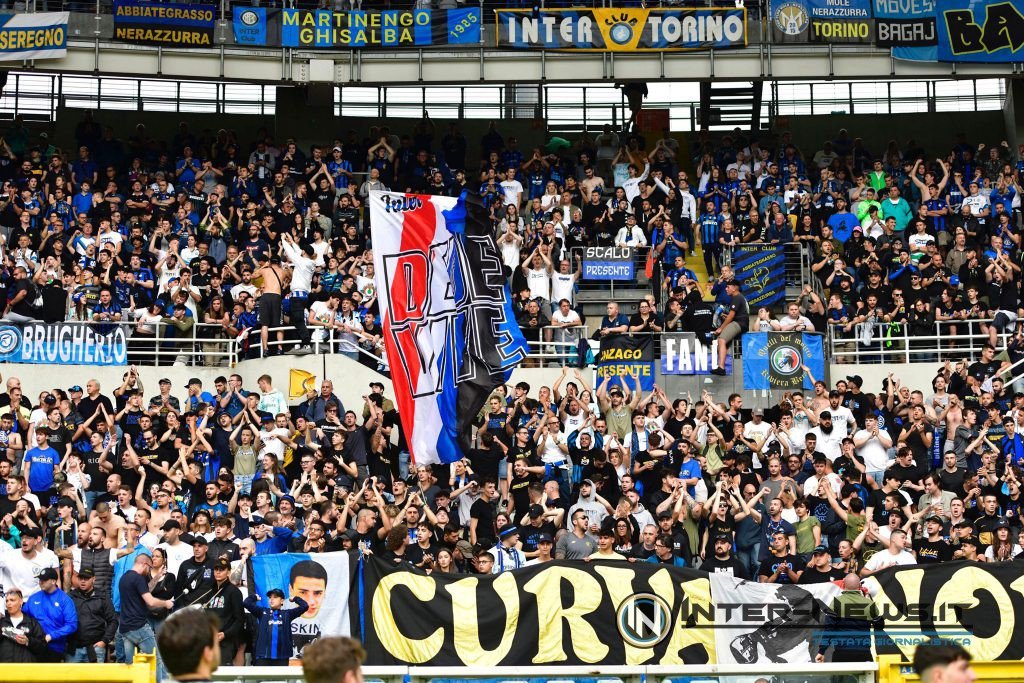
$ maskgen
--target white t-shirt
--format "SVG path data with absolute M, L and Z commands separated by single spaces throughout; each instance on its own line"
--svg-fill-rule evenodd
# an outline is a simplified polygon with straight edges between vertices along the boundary
M 856 428 L 856 421 L 851 411 L 844 406 L 833 409 L 831 407 L 827 408 L 831 415 L 834 429 L 840 432 L 842 437 L 846 437 L 852 430 Z
M 914 233 L 907 238 L 909 246 L 910 246 L 912 251 L 925 251 L 929 243 L 935 243 L 935 238 L 927 233 Z
M 528 269 L 526 275 L 527 284 L 530 290 L 530 297 L 533 299 L 540 298 L 546 300 L 550 300 L 550 295 L 551 281 L 549 273 L 545 267 L 540 269 Z
M 888 462 L 888 455 L 887 450 L 878 439 L 872 437 L 857 450 L 857 454 L 863 459 L 866 471 L 871 472 L 882 472 L 887 468 Z M 860 430 L 854 434 L 854 440 L 871 435 L 865 430 Z
M 286 437 L 290 434 L 286 428 L 275 428 L 269 431 L 259 431 L 259 437 L 264 447 L 265 452 L 273 454 L 279 462 L 283 461 L 285 448 L 285 443 L 279 438 L 282 436 Z
M 181 542 L 173 546 L 165 542 L 156 546 L 165 552 L 167 560 L 167 572 L 177 575 L 181 565 L 185 560 L 193 558 L 193 549 L 192 545 Z
M 563 453 L 558 444 L 566 444 L 566 435 L 561 432 L 553 435 L 549 432 L 545 438 L 543 450 L 540 454 L 541 460 L 547 464 L 561 462 L 567 459 L 567 454 Z M 539 440 L 540 436 L 534 436 Z
M 865 569 L 874 572 L 888 567 L 913 565 L 917 564 L 915 557 L 906 550 L 901 550 L 898 554 L 894 555 L 888 550 L 884 550 L 876 553 L 869 559 L 865 565 Z
M 565 274 L 557 272 L 551 275 L 551 282 L 550 289 L 552 302 L 556 303 L 566 298 L 570 302 L 570 306 L 574 304 L 575 275 L 573 273 Z
M 771 428 L 770 424 L 762 420 L 759 424 L 752 421 L 745 423 L 743 435 L 746 439 L 755 441 L 762 445 L 765 442 L 769 434 Z
M 842 439 L 846 437 L 846 432 L 834 426 L 830 434 L 825 434 L 820 427 L 816 427 L 808 431 L 808 434 L 814 434 L 817 440 L 816 445 L 816 450 L 824 454 L 833 462 L 841 455 L 841 445 Z
M 504 202 L 505 205 L 516 205 L 523 192 L 523 186 L 518 180 L 512 179 L 514 180 L 506 180 L 501 182 L 500 185 L 505 197 Z
M 990 203 L 988 198 L 981 194 L 970 196 L 964 198 L 962 204 L 970 207 L 970 211 L 973 216 L 977 216 L 985 209 L 989 207 Z
M 330 322 L 336 317 L 336 311 L 332 311 L 326 301 L 318 301 L 311 304 L 310 311 L 316 320 L 325 324 Z M 317 341 L 325 341 L 328 337 L 328 330 L 324 328 L 314 328 L 313 339 Z
M 21 589 L 25 598 L 39 591 L 38 576 L 43 569 L 50 568 L 59 569 L 59 560 L 53 552 L 47 549 L 38 550 L 33 559 L 26 559 L 20 550 L 15 550 L 5 543 L 0 543 L 0 569 L 4 586 L 14 586 Z

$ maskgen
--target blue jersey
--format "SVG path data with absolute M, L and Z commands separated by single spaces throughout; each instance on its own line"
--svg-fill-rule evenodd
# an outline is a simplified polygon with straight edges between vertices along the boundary
M 705 249 L 717 249 L 720 228 L 718 218 L 716 214 L 704 213 L 700 219 L 700 228 L 702 243 Z
M 948 228 L 947 221 L 949 216 L 933 216 L 929 217 L 932 227 L 936 233 L 947 232 Z M 940 211 L 948 208 L 949 204 L 944 200 L 940 198 L 938 199 L 930 199 L 925 202 L 926 208 L 930 211 Z

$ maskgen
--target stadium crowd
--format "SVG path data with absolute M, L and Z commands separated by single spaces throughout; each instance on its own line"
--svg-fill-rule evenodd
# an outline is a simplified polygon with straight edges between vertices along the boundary
M 223 662 L 279 662 L 285 658 L 259 635 L 290 616 L 283 591 L 268 592 L 273 619 L 250 596 L 245 561 L 253 555 L 356 549 L 430 573 L 493 573 L 556 559 L 665 563 L 784 584 L 828 581 L 898 565 L 950 561 L 1004 562 L 1020 555 L 1024 396 L 1003 385 L 995 348 L 987 347 L 980 360 L 942 365 L 926 382 L 892 376 L 875 388 L 854 375 L 751 411 L 739 395 L 670 397 L 659 387 L 591 385 L 580 370 L 553 371 L 550 386 L 503 386 L 488 400 L 466 459 L 445 466 L 410 466 L 393 401 L 381 384 L 370 385 L 361 405 L 342 405 L 329 378 L 293 407 L 266 374 L 248 388 L 238 375 L 144 388 L 133 365 L 118 387 L 103 387 L 79 367 L 74 386 L 43 388 L 8 376 L 0 409 L 0 574 L 8 613 L 0 621 L 0 661 L 123 661 L 155 647 L 154 631 L 171 611 L 195 603 L 219 614 Z M 3 140 L 1 209 L 6 320 L 131 322 L 136 336 L 153 336 L 158 322 L 181 330 L 201 320 L 226 337 L 257 329 L 251 345 L 265 348 L 285 312 L 295 352 L 306 352 L 321 327 L 341 333 L 336 351 L 362 359 L 380 352 L 365 197 L 382 187 L 455 196 L 465 187 L 485 196 L 526 330 L 550 319 L 569 328 L 582 322 L 573 297 L 580 271 L 571 250 L 582 245 L 648 247 L 665 272 L 631 319 L 611 302 L 596 335 L 686 328 L 730 341 L 748 329 L 845 329 L 874 312 L 897 324 L 923 311 L 960 318 L 985 310 L 997 331 L 1011 329 L 1020 305 L 1019 161 L 1006 145 L 957 144 L 933 163 L 915 145 L 874 155 L 843 130 L 813 155 L 802 154 L 785 135 L 771 148 L 739 134 L 695 140 L 692 177 L 676 140 L 605 131 L 527 151 L 492 125 L 479 142 L 479 163 L 456 125 L 441 135 L 426 117 L 406 136 L 382 127 L 306 150 L 264 134 L 244 145 L 225 130 L 196 136 L 184 123 L 170 141 L 154 140 L 140 124 L 126 141 L 88 115 L 75 129 L 77 151 L 69 156 L 16 121 Z M 777 321 L 771 311 L 750 312 L 722 255 L 731 244 L 798 242 L 812 251 L 828 300 L 809 288 Z M 711 282 L 700 282 L 685 264 L 699 245 Z

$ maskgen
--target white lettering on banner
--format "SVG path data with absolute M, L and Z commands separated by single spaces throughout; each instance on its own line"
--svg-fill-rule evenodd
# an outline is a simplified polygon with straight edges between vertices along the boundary
M 876 26 L 879 42 L 922 42 L 935 41 L 935 22 L 888 23 L 882 20 L 876 20 Z
M 890 18 L 908 18 L 923 17 L 929 15 L 933 15 L 935 11 L 935 4 L 933 0 L 875 0 L 875 15 L 889 15 Z
M 665 335 L 663 339 L 663 349 L 664 371 L 669 374 L 684 374 L 707 373 L 709 369 L 718 369 L 718 357 L 711 347 L 703 345 L 696 338 Z
M 587 264 L 585 270 L 585 274 L 587 278 L 604 277 L 632 277 L 634 273 L 632 264 L 611 265 L 597 264 Z
M 584 258 L 592 260 L 610 260 L 614 259 L 627 260 L 632 259 L 633 249 L 629 247 L 586 247 L 584 253 Z
M 114 364 L 124 364 L 127 360 L 126 335 L 122 327 L 118 327 L 107 334 L 98 334 L 95 330 L 83 325 L 50 325 L 28 324 L 22 331 L 21 345 L 11 358 L 13 362 L 63 365 L 80 364 L 109 365 Z

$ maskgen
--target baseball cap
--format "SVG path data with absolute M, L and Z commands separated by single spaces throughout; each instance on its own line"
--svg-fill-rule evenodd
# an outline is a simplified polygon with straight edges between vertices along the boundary
M 754 408 L 752 411 L 752 415 L 755 416 L 759 416 L 763 417 L 764 416 L 764 412 L 763 408 Z
M 214 569 L 231 569 L 231 562 L 225 557 L 220 557 L 215 561 L 214 565 Z
M 165 522 L 161 528 L 161 531 L 166 532 L 172 529 L 181 530 L 181 526 L 180 523 L 172 519 L 170 519 Z
M 544 508 L 538 504 L 534 504 L 529 507 L 529 515 L 531 518 L 535 518 L 543 516 L 544 512 Z
M 617 394 L 623 395 L 623 391 L 619 387 L 615 386 L 610 389 L 609 388 L 608 394 L 610 395 L 614 393 L 619 393 Z
M 199 545 L 208 545 L 207 539 L 201 535 L 196 534 L 192 541 L 192 546 Z
M 265 523 L 263 517 L 258 515 L 252 517 L 250 521 L 250 527 L 259 526 Z
M 48 580 L 58 581 L 58 573 L 56 569 L 51 567 L 47 567 L 41 571 L 37 578 L 40 582 Z
M 71 393 L 79 392 L 79 393 L 83 392 L 82 386 L 78 385 L 74 385 L 69 388 L 68 392 Z
M 838 397 L 837 398 L 842 396 L 838 390 L 834 389 L 829 392 L 829 398 L 836 397 Z
M 960 544 L 965 545 L 969 544 L 976 547 L 980 547 L 979 539 L 974 535 L 972 534 L 960 539 Z
M 95 573 L 93 569 L 89 567 L 83 567 L 78 573 L 79 580 L 83 580 L 95 577 Z
M 501 540 L 510 535 L 517 534 L 519 533 L 518 527 L 514 524 L 510 523 L 502 526 L 499 530 L 498 535 Z
M 168 385 L 172 384 L 171 380 L 167 378 L 161 378 L 158 383 L 161 384 L 168 384 Z
M 722 533 L 714 535 L 714 542 L 718 542 L 721 541 L 725 542 L 732 543 L 732 539 L 730 535 Z
M 826 554 L 830 552 L 827 546 L 823 545 L 817 545 L 812 552 L 812 555 L 817 554 Z
M 819 416 L 819 419 L 824 420 L 829 419 L 827 420 L 831 420 L 831 415 L 830 411 L 825 410 L 827 411 L 822 411 Z
M 537 543 L 553 543 L 554 541 L 553 537 L 550 533 L 542 533 L 538 536 Z
M 191 378 L 190 378 L 185 386 L 186 389 L 194 384 L 200 384 L 201 386 L 202 382 L 199 378 L 193 377 Z
M 277 588 L 271 588 L 266 593 L 267 597 L 277 597 L 284 598 L 284 594 L 282 590 Z
M 998 517 L 993 526 L 993 530 L 1004 528 L 1009 528 L 1010 526 L 1008 520 L 1004 517 Z
M 268 414 L 263 416 L 262 415 L 261 422 L 271 422 L 275 421 L 273 416 Z
M 658 520 L 665 519 L 669 519 L 673 518 L 673 514 L 671 512 L 665 511 L 661 511 L 663 512 L 658 513 L 657 518 Z
M 846 377 L 847 381 L 854 384 L 859 388 L 863 386 L 863 378 L 858 375 L 852 375 Z
M 933 521 L 942 524 L 943 522 L 942 518 L 936 514 L 931 514 L 926 517 L 924 521 L 927 523 Z

